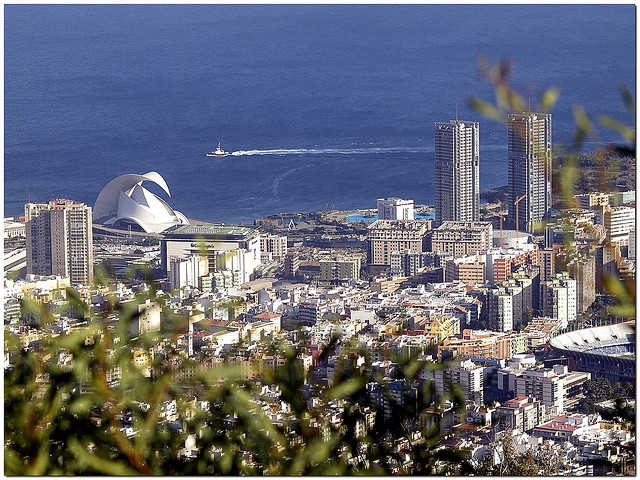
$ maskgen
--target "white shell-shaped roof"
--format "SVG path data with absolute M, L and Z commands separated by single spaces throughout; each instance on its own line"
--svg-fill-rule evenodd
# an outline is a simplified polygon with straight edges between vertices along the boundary
M 159 233 L 174 225 L 189 224 L 187 218 L 180 212 L 174 210 L 162 199 L 142 186 L 142 182 L 149 181 L 159 185 L 167 195 L 171 196 L 167 183 L 159 173 L 153 171 L 143 174 L 127 174 L 119 176 L 112 180 L 105 186 L 97 197 L 93 211 L 93 217 L 97 223 L 103 223 L 109 225 L 113 224 L 120 220 L 128 220 L 136 223 L 148 233 Z

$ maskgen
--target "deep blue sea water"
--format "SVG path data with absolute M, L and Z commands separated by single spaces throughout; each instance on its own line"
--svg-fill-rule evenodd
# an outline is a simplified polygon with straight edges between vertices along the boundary
M 378 196 L 402 196 L 423 203 L 433 202 L 433 122 L 453 119 L 457 104 L 459 119 L 480 120 L 482 189 L 506 184 L 506 128 L 469 110 L 466 102 L 473 95 L 491 99 L 492 91 L 477 69 L 477 57 L 485 54 L 492 62 L 507 57 L 514 62 L 513 83 L 534 101 L 545 88 L 559 86 L 562 98 L 553 113 L 554 142 L 569 141 L 573 132 L 572 105 L 583 105 L 590 114 L 607 114 L 631 123 L 617 90 L 619 84 L 635 87 L 635 12 L 633 6 L 462 6 L 258 6 L 6 5 L 5 10 L 5 216 L 20 215 L 27 196 L 36 201 L 62 196 L 93 204 L 101 188 L 116 175 L 154 170 L 165 177 L 172 192 L 172 205 L 193 219 L 239 223 L 283 211 L 313 211 L 334 203 L 337 208 L 374 208 Z M 242 155 L 213 160 L 204 156 L 221 139 L 226 150 L 280 150 L 279 154 Z M 593 142 L 617 139 L 614 133 L 603 131 Z

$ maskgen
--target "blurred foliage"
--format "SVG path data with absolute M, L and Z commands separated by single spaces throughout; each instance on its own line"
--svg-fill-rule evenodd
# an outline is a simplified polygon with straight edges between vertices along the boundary
M 53 313 L 29 297 L 22 302 L 22 313 L 42 329 L 38 340 L 26 341 L 5 330 L 5 435 L 4 466 L 6 475 L 317 475 L 376 474 L 459 475 L 477 474 L 504 475 L 550 475 L 558 469 L 556 460 L 541 453 L 518 454 L 509 436 L 500 440 L 501 463 L 490 462 L 474 468 L 467 452 L 441 446 L 440 415 L 444 401 L 449 401 L 457 415 L 464 415 L 464 399 L 459 385 L 448 384 L 449 393 L 438 397 L 432 377 L 448 365 L 418 360 L 415 356 L 400 355 L 391 378 L 383 378 L 372 366 L 372 353 L 359 345 L 333 337 L 318 355 L 319 365 L 337 357 L 331 382 L 327 383 L 306 372 L 301 359 L 304 340 L 294 346 L 276 339 L 267 346 L 267 353 L 285 360 L 277 366 L 261 369 L 256 379 L 248 379 L 246 370 L 231 361 L 213 365 L 205 355 L 188 359 L 186 345 L 177 341 L 188 329 L 188 319 L 169 310 L 155 285 L 150 268 L 127 271 L 127 279 L 142 279 L 149 288 L 138 292 L 134 301 L 121 303 L 111 293 L 103 311 L 95 312 L 71 289 L 66 289 L 67 307 L 81 322 L 67 335 L 46 334 L 45 327 L 53 322 Z M 480 69 L 496 90 L 494 102 L 472 99 L 470 105 L 487 117 L 504 123 L 507 114 L 528 109 L 522 97 L 509 86 L 510 62 L 501 62 L 493 67 L 481 59 Z M 572 147 L 563 151 L 560 171 L 562 195 L 570 203 L 583 161 L 578 152 L 583 143 L 596 129 L 582 108 L 575 106 L 576 133 Z M 634 154 L 635 130 L 609 118 L 600 116 L 597 123 L 618 133 L 626 143 L 595 152 L 594 162 Z M 615 307 L 619 316 L 635 317 L 635 289 L 613 277 L 605 284 L 618 301 Z M 145 313 L 143 305 L 147 299 L 159 305 L 163 313 L 163 331 L 137 334 L 137 323 Z M 561 93 L 553 87 L 542 94 L 534 108 L 538 111 L 551 111 Z M 108 263 L 96 269 L 95 286 L 112 286 L 113 268 Z M 232 300 L 216 306 L 232 313 L 242 306 L 242 301 Z M 634 101 L 628 90 L 622 89 L 623 100 L 633 115 Z M 270 419 L 265 403 L 284 413 L 278 421 Z M 613 392 L 628 394 L 626 386 L 615 386 Z M 262 388 L 267 387 L 278 395 L 268 396 Z
M 627 86 L 619 86 L 622 100 L 629 115 L 632 127 L 604 115 L 597 116 L 597 122 L 606 129 L 617 133 L 620 137 L 620 143 L 601 144 L 598 131 L 582 106 L 573 106 L 573 114 L 576 127 L 572 143 L 567 146 L 556 143 L 552 157 L 554 209 L 577 207 L 574 194 L 595 191 L 615 192 L 623 188 L 634 189 L 636 163 L 635 132 L 635 99 Z M 560 90 L 554 87 L 545 91 L 531 104 L 531 99 L 526 103 L 521 95 L 510 86 L 510 77 L 513 67 L 511 61 L 503 60 L 492 66 L 486 58 L 480 58 L 479 63 L 480 71 L 493 87 L 495 92 L 494 103 L 474 97 L 469 100 L 470 107 L 490 119 L 507 125 L 507 115 L 511 113 L 534 112 L 546 113 L 551 111 L 560 97 Z M 616 304 L 609 308 L 609 314 L 627 319 L 635 319 L 635 281 L 631 278 L 622 280 L 616 275 L 606 275 L 602 280 L 606 292 L 615 298 Z M 581 150 L 589 138 L 598 145 L 592 153 L 585 153 Z M 570 253 L 575 250 L 569 235 L 565 235 L 564 249 Z M 569 219 L 565 215 L 562 220 Z
M 136 323 L 144 313 L 142 306 L 147 299 L 164 306 L 164 300 L 153 287 L 137 295 L 133 302 L 120 303 L 111 294 L 107 311 L 97 314 L 71 289 L 67 289 L 67 304 L 88 321 L 67 335 L 42 334 L 37 341 L 27 343 L 5 330 L 5 351 L 10 364 L 5 373 L 5 473 L 9 475 L 127 475 L 266 474 L 270 475 L 307 474 L 463 473 L 472 471 L 464 453 L 438 448 L 439 428 L 437 420 L 421 428 L 415 424 L 429 407 L 439 406 L 446 399 L 436 396 L 433 382 L 418 379 L 425 369 L 437 370 L 446 367 L 412 358 L 400 359 L 392 380 L 404 382 L 403 403 L 389 391 L 388 381 L 371 370 L 371 354 L 360 346 L 334 338 L 323 348 L 319 362 L 339 353 L 332 384 L 328 385 L 305 374 L 300 358 L 301 350 L 276 339 L 272 343 L 270 352 L 286 358 L 281 366 L 263 369 L 258 379 L 248 380 L 246 372 L 231 362 L 213 366 L 204 358 L 190 359 L 176 341 L 188 321 L 185 317 L 170 324 L 179 330 L 137 334 Z M 263 409 L 261 388 L 266 385 L 280 392 L 274 406 L 284 402 L 290 410 L 282 421 L 272 422 Z M 42 329 L 53 320 L 47 308 L 27 298 L 22 306 Z M 369 395 L 367 384 L 377 379 L 385 399 L 385 410 Z M 459 386 L 452 385 L 449 396 L 455 409 L 465 409 Z M 373 412 L 375 421 L 367 433 L 362 430 L 363 408 Z M 194 439 L 198 451 L 189 458 L 183 454 L 185 445 Z M 414 429 L 424 432 L 419 442 L 408 436 Z M 135 354 L 149 355 L 148 363 L 137 363 Z M 307 397 L 311 388 L 319 400 L 312 405 Z M 397 445 L 404 444 L 411 454 L 401 453 Z M 106 281 L 104 270 L 96 275 L 99 282 Z M 338 413 L 342 418 L 340 422 L 331 421 Z

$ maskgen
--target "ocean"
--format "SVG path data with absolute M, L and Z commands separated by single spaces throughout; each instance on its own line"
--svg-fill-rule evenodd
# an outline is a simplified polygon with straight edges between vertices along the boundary
M 5 5 L 5 89 L 4 216 L 22 215 L 25 200 L 43 201 L 62 196 L 92 205 L 103 185 L 120 174 L 156 171 L 166 179 L 172 194 L 170 204 L 191 218 L 229 223 L 251 223 L 254 218 L 284 212 L 313 211 L 332 205 L 339 209 L 374 208 L 378 197 L 401 196 L 422 204 L 433 202 L 433 123 L 456 118 L 480 121 L 480 178 L 482 190 L 506 184 L 506 128 L 471 111 L 467 101 L 473 96 L 491 100 L 493 92 L 478 70 L 478 58 L 484 54 L 492 63 L 504 58 L 513 61 L 513 85 L 534 103 L 547 87 L 560 87 L 561 95 L 553 114 L 553 145 L 571 141 L 574 130 L 572 107 L 581 104 L 592 117 L 603 113 L 632 124 L 618 92 L 619 85 L 635 86 L 635 6 L 551 5 L 258 6 L 172 5 Z M 204 156 L 220 142 L 227 151 L 243 152 L 223 159 Z M 602 129 L 587 147 L 618 139 L 615 133 Z

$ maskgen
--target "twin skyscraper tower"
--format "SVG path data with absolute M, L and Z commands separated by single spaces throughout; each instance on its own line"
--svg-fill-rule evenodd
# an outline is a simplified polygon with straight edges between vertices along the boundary
M 509 209 L 508 224 L 515 228 L 517 217 L 519 231 L 532 231 L 537 221 L 541 221 L 551 209 L 552 195 L 552 169 L 551 114 L 530 112 L 507 115 L 508 143 L 508 205 Z M 480 198 L 479 167 L 479 122 L 452 120 L 448 122 L 436 122 L 435 127 L 435 186 L 436 226 L 445 221 L 456 221 L 469 222 L 479 220 Z

